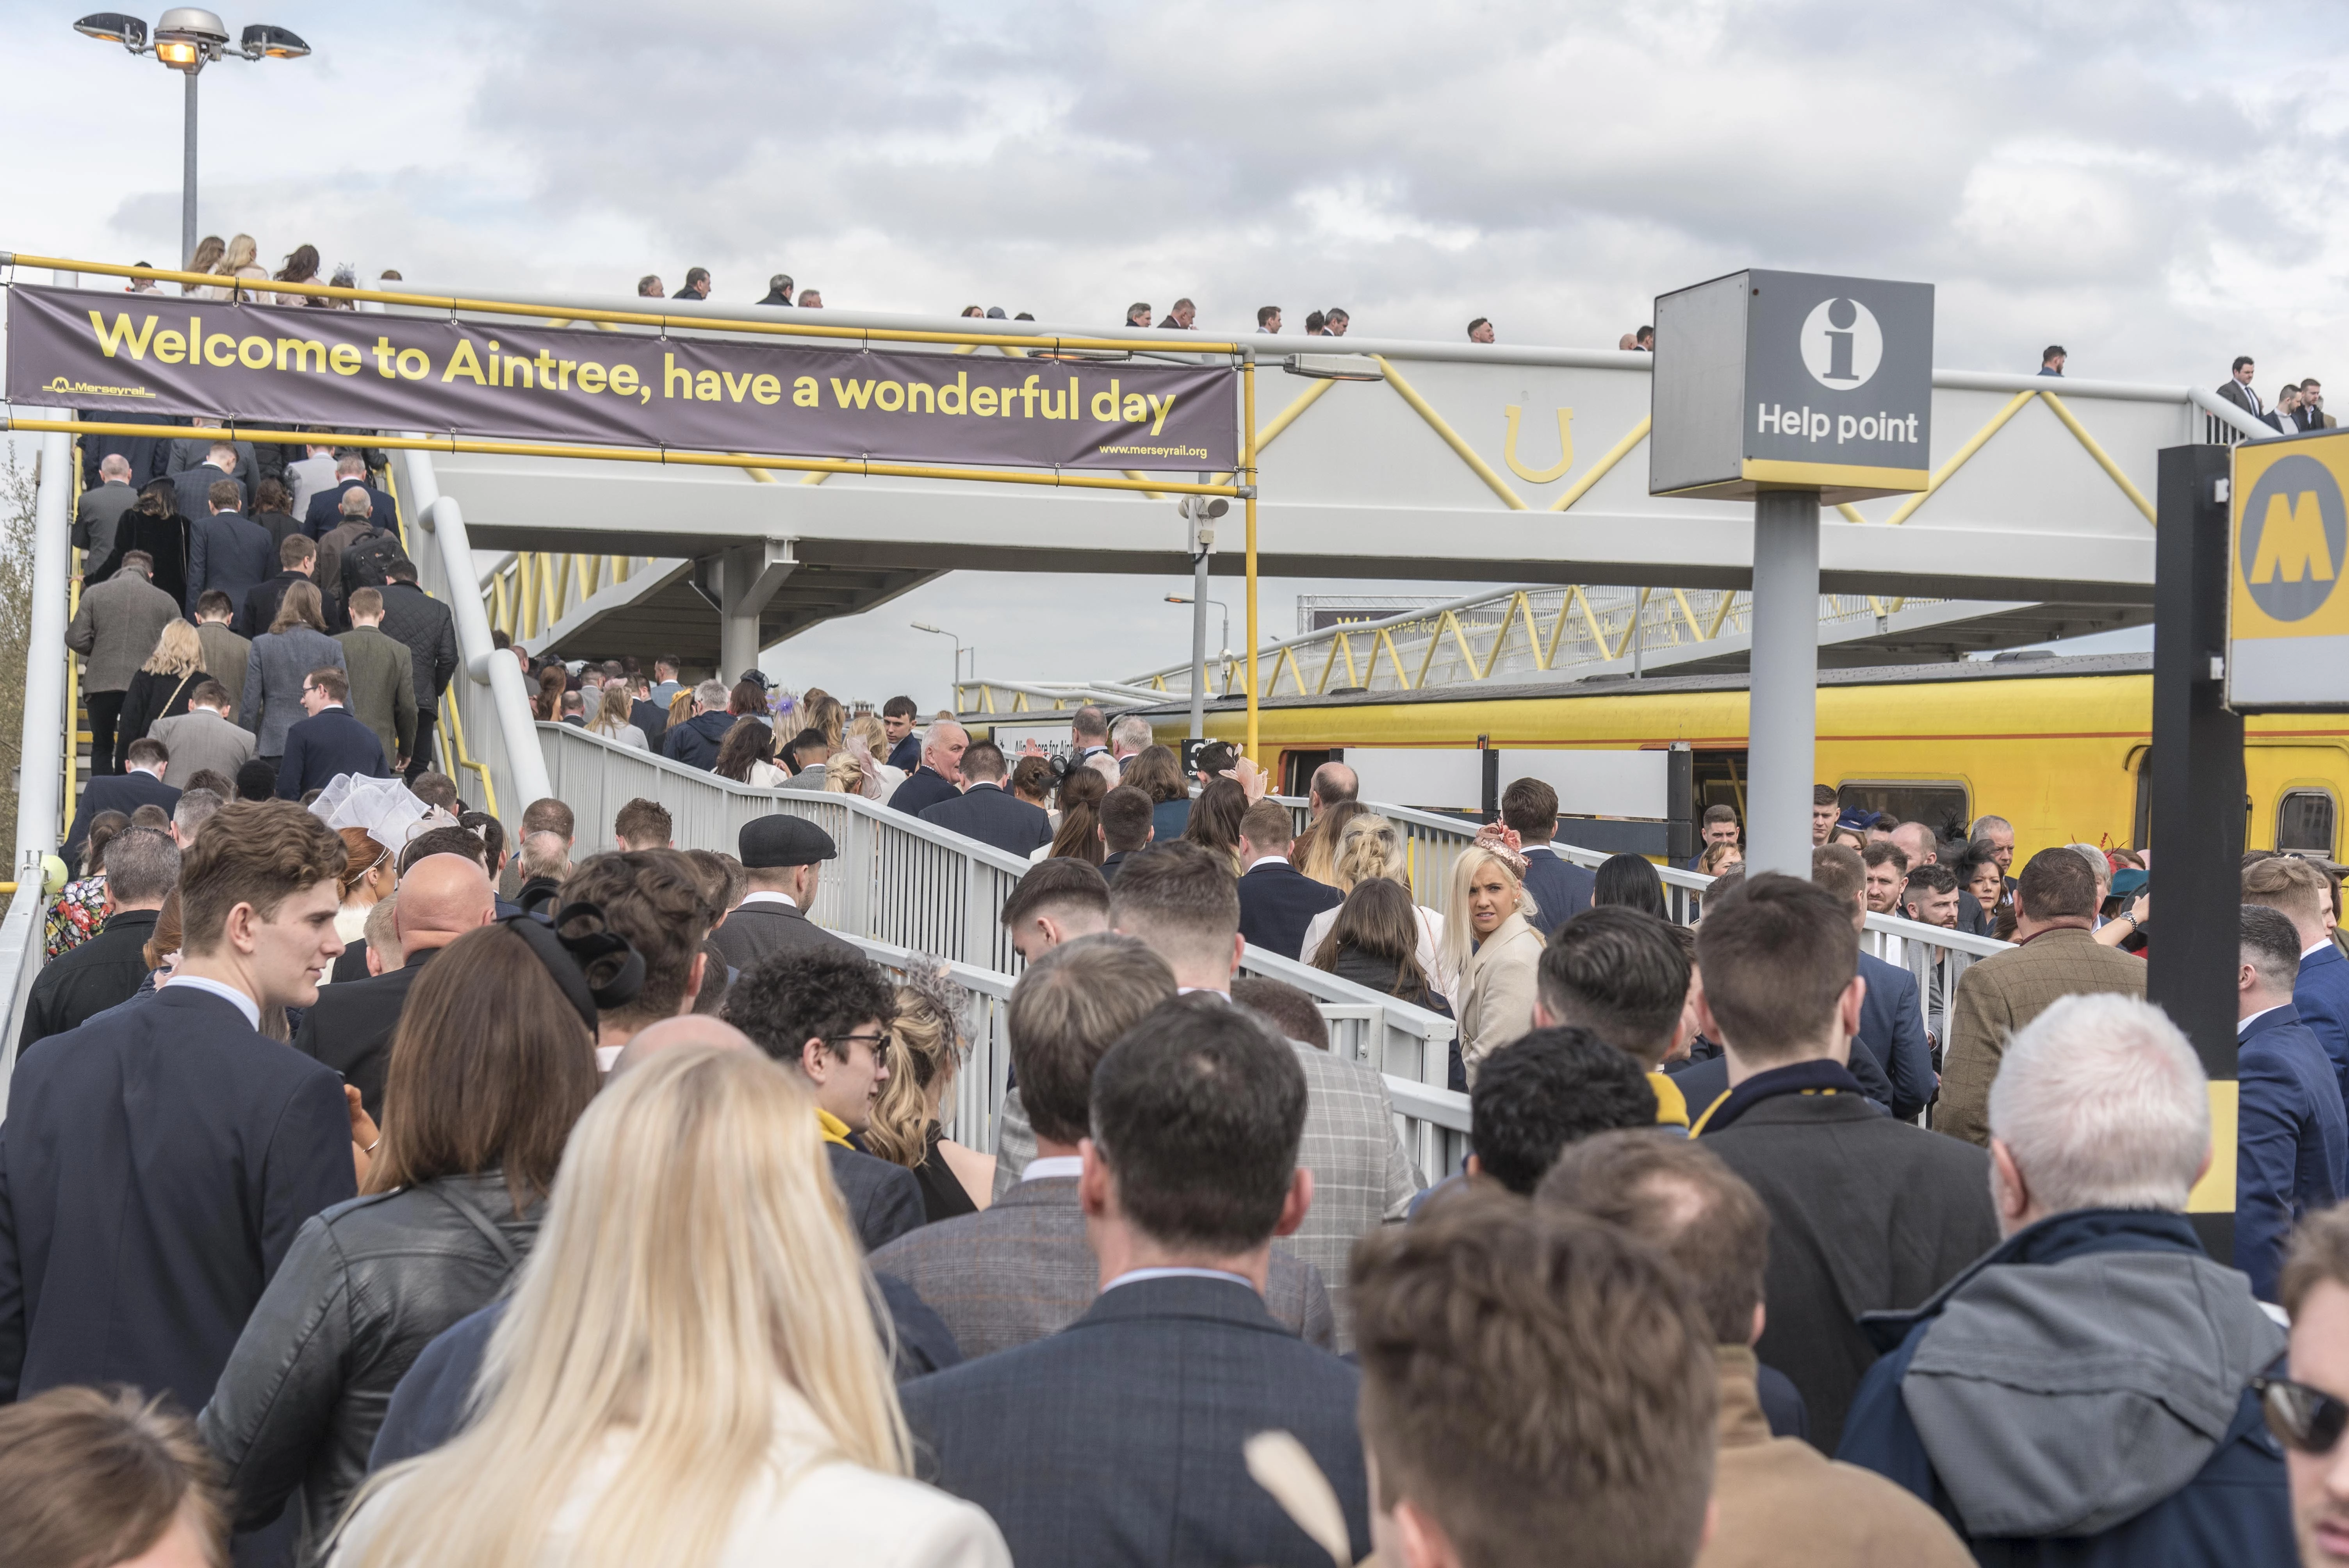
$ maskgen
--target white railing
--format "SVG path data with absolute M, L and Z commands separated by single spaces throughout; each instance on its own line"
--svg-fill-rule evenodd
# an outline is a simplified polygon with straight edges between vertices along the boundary
M 0 923 L 0 998 L 5 998 L 5 1012 L 0 1012 L 0 1026 L 5 1026 L 5 1036 L 0 1038 L 0 1117 L 5 1117 L 29 992 L 44 958 L 44 914 L 47 899 L 36 865 L 22 876 Z

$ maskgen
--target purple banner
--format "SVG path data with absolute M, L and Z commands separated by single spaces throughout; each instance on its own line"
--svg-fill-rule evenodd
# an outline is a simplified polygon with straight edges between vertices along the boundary
M 1237 372 L 1234 368 L 894 350 L 833 349 L 570 329 L 527 328 L 427 318 L 17 285 L 9 290 L 5 399 L 16 406 L 57 405 L 95 414 L 140 413 L 388 431 L 419 430 L 479 438 L 937 463 L 1146 470 L 1235 469 L 1238 453 Z

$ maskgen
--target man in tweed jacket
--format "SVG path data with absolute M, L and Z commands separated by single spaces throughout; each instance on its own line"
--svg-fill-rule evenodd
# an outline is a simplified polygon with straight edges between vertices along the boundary
M 1061 944 L 1029 966 L 1014 989 L 1008 1021 L 1014 1067 L 1034 1125 L 1038 1150 L 1019 1181 L 985 1211 L 923 1226 L 872 1253 L 872 1267 L 909 1285 L 947 1326 L 967 1358 L 1012 1348 L 1057 1332 L 1085 1314 L 1098 1295 L 1099 1273 L 1079 1199 L 1078 1141 L 1089 1135 L 1092 1070 L 1113 1044 L 1175 991 L 1174 977 L 1163 962 L 1133 939 L 1101 935 Z M 1264 1305 L 1274 1318 L 1311 1343 L 1330 1347 L 1336 1329 L 1328 1293 L 1309 1264 L 1276 1253 L 1267 1284 Z
M 1934 1130 L 1986 1147 L 1988 1095 L 2010 1037 L 2062 997 L 2077 994 L 2118 993 L 2142 997 L 2146 985 L 2146 963 L 2132 954 L 2096 943 L 2092 934 L 2098 889 L 2093 871 L 2078 851 L 2061 846 L 2039 851 L 2025 866 L 2017 889 L 2017 947 L 1972 964 L 1961 977 L 1951 1008 L 1950 1042 L 1944 1057 L 1941 1095 L 1931 1122 Z
M 131 678 L 153 653 L 164 627 L 180 618 L 178 604 L 150 582 L 151 558 L 140 551 L 128 552 L 113 577 L 84 589 L 65 639 L 69 649 L 88 657 L 82 687 L 92 724 L 92 776 L 116 773 L 116 727 Z

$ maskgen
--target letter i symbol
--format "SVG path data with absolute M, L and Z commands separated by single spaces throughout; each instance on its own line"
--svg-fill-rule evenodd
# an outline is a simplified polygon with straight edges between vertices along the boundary
M 1828 380 L 1857 381 L 1857 377 L 1852 366 L 1852 347 L 1855 335 L 1849 330 L 1857 320 L 1857 308 L 1852 301 L 1839 297 L 1829 305 L 1827 318 L 1833 329 L 1826 334 L 1830 347 L 1830 366 L 1824 378 Z

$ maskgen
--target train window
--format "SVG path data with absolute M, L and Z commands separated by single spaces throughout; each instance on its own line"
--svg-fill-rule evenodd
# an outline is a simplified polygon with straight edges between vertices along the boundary
M 2304 789 L 2287 791 L 2279 802 L 2274 843 L 2278 851 L 2307 851 L 2331 858 L 2334 850 L 2337 815 L 2334 799 L 2328 789 Z
M 1967 787 L 1958 782 L 1901 780 L 1880 782 L 1844 782 L 1838 789 L 1838 804 L 1845 810 L 1858 809 L 1889 813 L 1896 821 L 1920 821 L 1933 828 L 1941 838 L 1963 840 L 1970 823 Z

